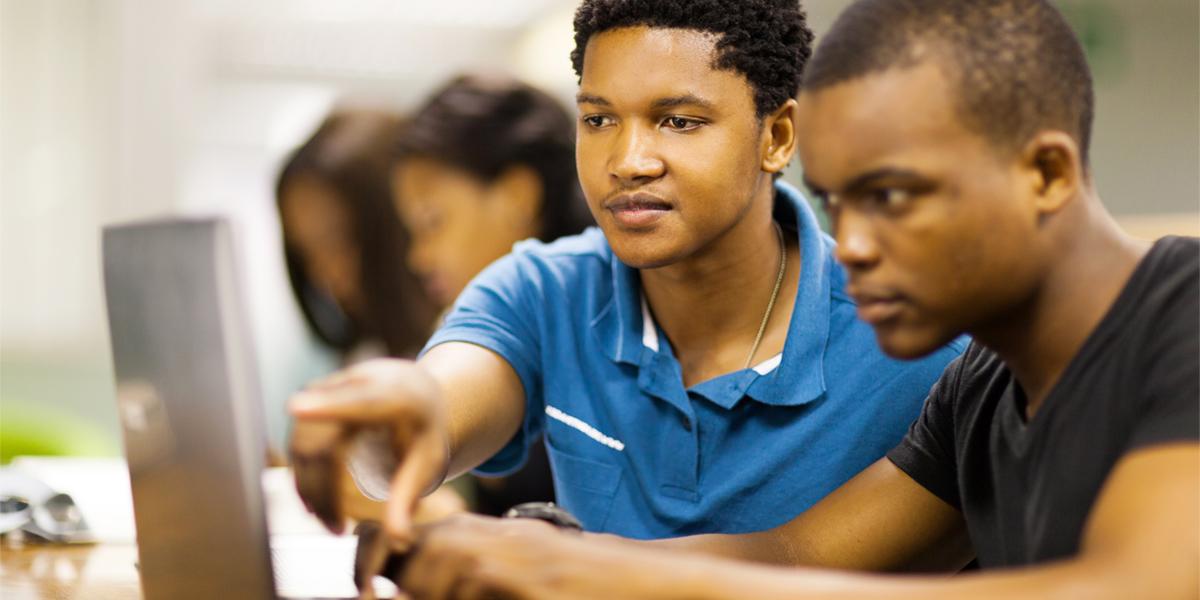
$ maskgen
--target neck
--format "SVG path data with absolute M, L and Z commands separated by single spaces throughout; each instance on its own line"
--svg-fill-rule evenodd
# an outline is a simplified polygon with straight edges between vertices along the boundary
M 773 186 L 768 177 L 766 184 L 756 192 L 757 196 L 739 222 L 707 246 L 684 260 L 667 266 L 640 270 L 643 291 L 658 323 L 663 329 L 687 372 L 685 355 L 698 350 L 723 366 L 718 371 L 727 372 L 741 367 L 756 335 L 776 282 L 781 258 L 778 239 L 772 220 Z M 784 283 L 779 292 L 769 327 L 773 330 L 784 314 L 789 314 L 795 287 Z M 787 266 L 786 282 L 792 280 L 799 269 L 797 261 Z M 740 355 L 736 365 L 721 357 L 731 358 Z M 712 376 L 711 369 L 700 369 Z
M 1027 398 L 1026 417 L 1032 418 L 1074 357 L 1114 303 L 1149 247 L 1147 243 L 1133 239 L 1123 233 L 1095 198 L 1087 198 L 1074 209 L 1083 212 L 1078 226 L 1047 250 L 1054 254 L 1050 267 L 1031 296 L 1012 311 L 971 333 L 975 339 L 1001 356 L 1016 378 Z

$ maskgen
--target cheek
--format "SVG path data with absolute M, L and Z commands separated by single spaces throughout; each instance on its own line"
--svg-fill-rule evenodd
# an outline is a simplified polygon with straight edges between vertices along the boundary
M 749 200 L 760 183 L 760 178 L 770 176 L 762 171 L 755 143 L 742 136 L 724 135 L 688 143 L 683 139 L 669 149 L 669 180 L 682 201 L 682 210 L 686 214 L 689 208 L 700 209 L 699 213 L 693 211 L 692 218 L 702 214 L 706 220 L 713 218 L 723 223 L 741 213 L 746 203 L 737 199 Z
M 748 127 L 715 129 L 696 135 L 667 135 L 662 146 L 664 155 L 675 170 L 687 170 L 716 180 L 741 178 L 761 172 L 758 136 Z
M 1032 242 L 1028 225 L 1017 211 L 1011 210 L 1011 201 L 1002 197 L 991 197 L 970 202 L 951 203 L 951 208 L 914 233 L 912 239 L 921 249 L 921 269 L 928 285 L 923 286 L 924 300 L 941 312 L 971 319 L 970 315 L 987 313 L 999 304 L 1009 301 L 1010 290 L 1023 286 L 1031 274 L 1025 250 Z
M 602 201 L 609 185 L 609 178 L 603 142 L 599 140 L 597 135 L 585 133 L 576 143 L 576 169 L 582 191 L 589 206 L 594 207 Z

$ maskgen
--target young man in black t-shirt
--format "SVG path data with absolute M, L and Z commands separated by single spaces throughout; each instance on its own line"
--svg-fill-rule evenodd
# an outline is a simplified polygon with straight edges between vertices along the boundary
M 860 316 L 873 325 L 881 347 L 896 357 L 920 357 L 965 331 L 976 339 L 969 351 L 946 370 L 905 440 L 892 452 L 791 522 L 762 533 L 681 538 L 655 544 L 780 565 L 834 567 L 840 572 L 750 565 L 620 541 L 558 534 L 543 525 L 464 519 L 427 530 L 407 570 L 406 586 L 432 596 L 488 593 L 526 597 L 768 598 L 773 597 L 940 598 L 1022 597 L 1149 598 L 1197 597 L 1200 588 L 1200 241 L 1169 237 L 1151 245 L 1126 236 L 1105 212 L 1094 187 L 1087 156 L 1093 105 L 1091 78 L 1082 49 L 1060 14 L 1045 0 L 859 0 L 840 17 L 810 62 L 799 97 L 798 143 L 808 185 L 827 207 Z M 957 570 L 975 557 L 983 570 L 950 578 L 866 576 L 843 571 Z

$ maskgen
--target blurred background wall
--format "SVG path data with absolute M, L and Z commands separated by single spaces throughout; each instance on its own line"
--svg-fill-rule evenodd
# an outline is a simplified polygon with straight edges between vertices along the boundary
M 254 0 L 0 0 L 0 458 L 21 450 L 114 455 L 120 451 L 99 261 L 99 231 L 103 224 L 171 214 L 226 215 L 236 224 L 273 440 L 283 437 L 282 403 L 293 389 L 334 366 L 305 330 L 287 289 L 272 193 L 277 167 L 287 151 L 301 143 L 332 106 L 411 108 L 436 85 L 464 69 L 501 69 L 543 86 L 571 106 L 575 83 L 569 64 L 573 0 Z M 1110 209 L 1132 227 L 1151 232 L 1164 228 L 1196 232 L 1200 193 L 1200 15 L 1196 0 L 1066 0 L 1060 2 L 1085 41 L 1097 78 L 1098 114 L 1092 152 L 1099 190 Z M 847 0 L 808 0 L 813 29 L 821 35 Z

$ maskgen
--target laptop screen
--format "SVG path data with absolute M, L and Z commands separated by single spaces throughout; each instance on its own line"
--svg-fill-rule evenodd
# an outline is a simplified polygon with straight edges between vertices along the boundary
M 131 478 L 143 590 L 147 597 L 264 598 L 274 594 L 261 485 L 266 440 L 255 363 L 235 265 L 229 224 L 219 219 L 182 220 L 172 219 L 109 227 L 103 233 L 104 277 L 120 417 Z

